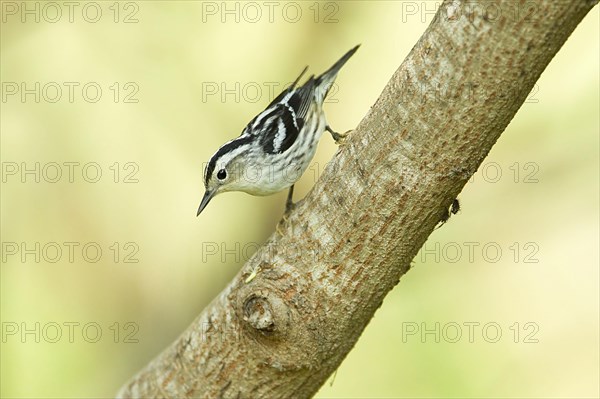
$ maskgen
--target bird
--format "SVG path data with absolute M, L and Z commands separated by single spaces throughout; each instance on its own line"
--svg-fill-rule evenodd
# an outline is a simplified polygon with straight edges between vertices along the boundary
M 198 217 L 215 196 L 223 192 L 239 191 L 258 196 L 267 196 L 289 188 L 286 204 L 286 215 L 293 206 L 292 198 L 294 185 L 309 165 L 316 152 L 317 145 L 324 131 L 328 131 L 336 143 L 341 143 L 346 135 L 335 132 L 327 123 L 323 107 L 324 101 L 339 71 L 361 45 L 356 45 L 345 54 L 326 71 L 317 77 L 312 75 L 301 85 L 297 85 L 309 67 L 305 67 L 296 80 L 286 88 L 261 112 L 246 125 L 239 136 L 225 143 L 216 151 L 205 165 L 203 176 L 205 192 L 197 211 Z

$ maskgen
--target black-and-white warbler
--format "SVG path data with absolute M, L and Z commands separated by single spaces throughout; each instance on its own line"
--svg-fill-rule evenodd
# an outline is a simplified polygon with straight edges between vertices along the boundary
M 349 51 L 328 70 L 316 78 L 312 74 L 302 86 L 296 86 L 307 69 L 307 66 L 294 82 L 280 94 L 259 114 L 245 127 L 240 136 L 224 144 L 211 158 L 204 170 L 205 193 L 198 209 L 197 216 L 217 194 L 229 191 L 240 191 L 259 196 L 269 195 L 290 188 L 286 210 L 290 207 L 294 184 L 307 168 L 315 153 L 318 142 L 325 130 L 329 131 L 337 143 L 343 136 L 335 132 L 328 126 L 323 109 L 323 103 L 340 69 L 360 46 L 356 46 Z

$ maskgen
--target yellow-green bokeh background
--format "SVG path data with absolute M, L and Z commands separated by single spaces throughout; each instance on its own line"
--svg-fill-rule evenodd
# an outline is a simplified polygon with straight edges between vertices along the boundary
M 219 196 L 198 219 L 194 214 L 203 192 L 201 167 L 221 143 L 239 134 L 245 123 L 270 101 L 265 82 L 290 83 L 306 63 L 318 74 L 356 43 L 363 45 L 338 77 L 339 90 L 325 108 L 331 125 L 340 132 L 356 126 L 431 20 L 431 15 L 406 15 L 406 2 L 351 1 L 317 5 L 320 13 L 315 23 L 315 2 L 296 2 L 303 15 L 295 24 L 282 18 L 283 3 L 278 3 L 271 23 L 264 3 L 257 3 L 264 14 L 257 23 L 252 9 L 240 9 L 241 17 L 203 14 L 203 2 L 136 1 L 138 23 L 114 23 L 113 2 L 99 2 L 104 15 L 97 24 L 84 21 L 80 2 L 71 24 L 66 13 L 56 24 L 4 14 L 1 30 L 1 82 L 80 82 L 97 82 L 104 91 L 98 103 L 87 103 L 76 88 L 73 104 L 65 96 L 56 103 L 9 97 L 1 105 L 1 157 L 4 165 L 58 162 L 98 162 L 104 174 L 98 183 L 88 183 L 76 172 L 74 182 L 35 183 L 32 177 L 7 176 L 2 186 L 2 243 L 97 242 L 104 251 L 98 263 L 85 262 L 78 251 L 72 264 L 65 253 L 58 263 L 7 256 L 1 267 L 1 320 L 6 324 L 98 323 L 104 332 L 98 343 L 87 343 L 78 328 L 71 344 L 65 329 L 59 343 L 35 342 L 34 336 L 3 336 L 1 352 L 1 393 L 3 397 L 108 397 L 174 339 L 237 272 L 249 251 L 269 237 L 282 213 L 285 194 L 261 198 L 236 193 Z M 599 129 L 599 18 L 597 6 L 575 31 L 539 80 L 535 89 L 485 161 L 495 169 L 480 170 L 460 195 L 463 211 L 430 237 L 427 248 L 461 246 L 463 255 L 453 263 L 454 252 L 415 258 L 415 266 L 391 293 L 337 373 L 334 382 L 323 387 L 317 397 L 598 397 Z M 459 323 L 464 336 L 458 343 L 403 335 L 403 323 L 424 323 L 431 329 L 437 321 L 441 327 Z M 256 102 L 256 92 L 241 93 L 241 98 L 202 95 L 207 84 L 223 82 L 229 88 L 254 82 L 265 89 Z M 467 322 L 499 324 L 503 335 L 497 343 L 486 342 L 479 328 L 469 343 Z M 138 244 L 137 263 L 115 262 L 110 247 L 113 242 Z M 114 102 L 109 85 L 133 82 L 139 87 L 135 103 Z M 111 164 L 138 164 L 137 183 L 114 183 Z M 131 322 L 138 326 L 135 343 L 115 342 L 111 325 Z M 321 170 L 336 149 L 329 136 L 324 136 L 312 171 Z M 503 251 L 497 262 L 486 261 L 480 250 L 485 243 L 496 243 Z M 314 185 L 313 171 L 304 176 L 296 193 L 298 199 Z M 233 250 L 238 254 L 206 255 L 207 242 Z M 537 326 L 536 343 L 525 343 L 525 322 Z M 534 243 L 536 263 L 525 263 L 526 243 Z M 412 2 L 420 13 L 435 8 L 438 2 Z M 480 243 L 471 262 L 464 243 Z M 119 20 L 136 9 L 121 2 Z M 539 169 L 528 184 L 526 162 Z M 511 247 L 516 242 L 522 248 L 516 262 Z M 338 22 L 324 23 L 325 15 L 333 11 Z M 514 343 L 514 323 L 520 323 L 521 336 Z

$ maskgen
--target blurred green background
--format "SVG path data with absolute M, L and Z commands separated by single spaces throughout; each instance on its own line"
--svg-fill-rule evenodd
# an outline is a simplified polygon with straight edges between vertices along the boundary
M 341 72 L 326 109 L 331 126 L 342 132 L 355 127 L 427 26 L 438 2 L 379 2 L 375 1 L 266 3 L 145 1 L 81 3 L 2 2 L 1 51 L 2 264 L 1 269 L 1 396 L 6 397 L 108 397 L 179 335 L 274 229 L 284 209 L 285 193 L 263 198 L 234 192 L 217 197 L 198 219 L 194 216 L 203 192 L 202 166 L 222 143 L 238 135 L 247 122 L 309 63 L 311 72 L 321 73 L 357 42 L 363 45 Z M 599 15 L 597 6 L 567 41 L 473 179 L 461 192 L 462 211 L 432 235 L 409 272 L 389 295 L 350 355 L 316 397 L 599 397 L 599 214 Z M 297 186 L 296 199 L 306 194 L 337 148 L 326 134 L 310 169 Z

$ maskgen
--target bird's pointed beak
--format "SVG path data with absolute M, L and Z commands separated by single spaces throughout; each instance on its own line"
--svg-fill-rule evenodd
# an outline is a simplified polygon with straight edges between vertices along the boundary
M 208 204 L 212 198 L 213 198 L 216 193 L 216 189 L 211 191 L 207 190 L 206 191 L 199 206 L 197 213 L 197 216 L 201 215 L 200 214 Z

